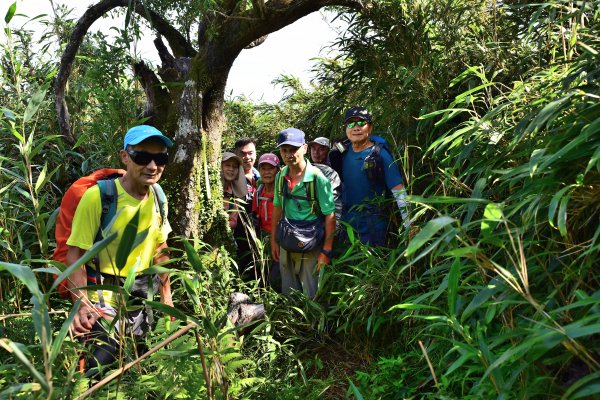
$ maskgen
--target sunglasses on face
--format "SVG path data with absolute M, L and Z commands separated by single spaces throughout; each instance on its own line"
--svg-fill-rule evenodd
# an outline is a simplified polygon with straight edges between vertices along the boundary
M 151 153 L 140 151 L 132 150 L 128 150 L 127 152 L 133 162 L 139 165 L 148 165 L 153 159 L 157 166 L 163 166 L 167 164 L 168 160 L 168 153 Z
M 363 126 L 367 125 L 368 122 L 363 120 L 358 120 L 360 121 L 355 121 L 349 122 L 345 125 L 347 129 L 351 129 L 355 126 L 363 127 Z

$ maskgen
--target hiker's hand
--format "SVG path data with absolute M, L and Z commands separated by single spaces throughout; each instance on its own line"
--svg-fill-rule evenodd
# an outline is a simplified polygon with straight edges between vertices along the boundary
M 76 335 L 81 335 L 89 332 L 96 321 L 99 319 L 100 315 L 96 309 L 90 305 L 81 303 L 80 307 L 73 320 L 71 327 L 72 332 Z
M 316 272 L 319 273 L 321 269 L 322 266 L 329 265 L 331 261 L 329 257 L 326 255 L 322 253 L 319 253 L 318 260 L 317 258 Z
M 275 262 L 279 262 L 280 258 L 280 248 L 277 242 L 273 241 L 272 242 L 271 250 L 272 260 Z

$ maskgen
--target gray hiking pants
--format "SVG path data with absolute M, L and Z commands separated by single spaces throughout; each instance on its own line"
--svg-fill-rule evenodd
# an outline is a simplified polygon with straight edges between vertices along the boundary
M 318 273 L 316 273 L 315 268 L 320 251 L 320 247 L 308 253 L 295 253 L 289 252 L 280 246 L 280 268 L 282 289 L 282 293 L 287 294 L 291 293 L 292 289 L 303 291 L 306 296 L 311 299 L 315 296 L 318 286 Z

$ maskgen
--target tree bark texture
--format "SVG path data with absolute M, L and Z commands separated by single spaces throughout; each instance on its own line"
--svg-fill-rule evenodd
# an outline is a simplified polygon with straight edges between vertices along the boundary
M 146 8 L 141 2 L 134 1 L 131 11 L 148 21 L 157 35 L 155 43 L 162 64 L 158 71 L 152 71 L 143 61 L 133 63 L 133 70 L 144 88 L 147 100 L 144 116 L 150 117 L 149 123 L 173 138 L 175 143 L 170 152 L 170 163 L 161 182 L 169 198 L 169 219 L 175 233 L 189 238 L 202 239 L 217 221 L 225 226 L 225 218 L 217 218 L 222 212 L 220 181 L 220 167 L 221 137 L 225 124 L 223 113 L 224 93 L 228 75 L 235 59 L 244 48 L 255 45 L 268 35 L 325 6 L 339 5 L 361 10 L 362 4 L 355 0 L 272 0 L 266 3 L 262 0 L 252 0 L 252 8 L 245 8 L 249 3 L 236 0 L 222 0 L 216 9 L 205 11 L 200 17 L 196 50 L 187 39 L 159 14 Z M 67 142 L 73 145 L 76 141 L 71 130 L 65 94 L 67 83 L 78 49 L 90 26 L 108 12 L 118 7 L 129 7 L 130 0 L 102 0 L 87 10 L 77 23 L 63 54 L 54 88 L 56 106 L 61 132 Z M 170 49 L 163 43 L 162 38 L 166 39 Z

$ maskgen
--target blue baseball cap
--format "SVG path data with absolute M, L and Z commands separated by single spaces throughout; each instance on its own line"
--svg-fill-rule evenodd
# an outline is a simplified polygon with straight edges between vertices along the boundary
M 296 147 L 300 147 L 305 144 L 305 136 L 304 132 L 296 128 L 287 128 L 287 129 L 280 131 L 277 138 L 278 148 L 284 145 L 290 145 Z
M 136 145 L 142 142 L 151 137 L 156 137 L 162 140 L 167 148 L 171 147 L 173 143 L 169 138 L 163 135 L 163 133 L 154 127 L 147 125 L 140 125 L 132 128 L 128 130 L 125 136 L 124 141 L 124 149 L 126 149 L 128 145 Z

